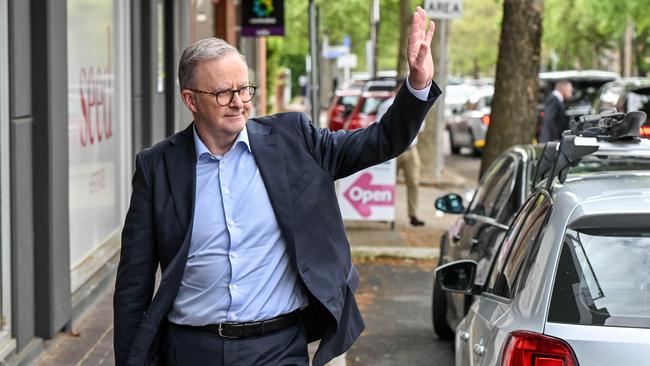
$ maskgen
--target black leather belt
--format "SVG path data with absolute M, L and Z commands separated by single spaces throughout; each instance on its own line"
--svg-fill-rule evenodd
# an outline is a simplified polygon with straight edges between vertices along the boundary
M 272 332 L 285 329 L 298 323 L 300 319 L 297 311 L 266 320 L 260 321 L 240 323 L 231 323 L 211 324 L 203 326 L 193 326 L 176 324 L 172 323 L 173 326 L 188 329 L 216 334 L 224 338 L 245 338 L 259 336 Z

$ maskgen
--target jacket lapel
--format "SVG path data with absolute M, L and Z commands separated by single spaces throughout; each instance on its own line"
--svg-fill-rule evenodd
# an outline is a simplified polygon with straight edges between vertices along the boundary
M 257 164 L 273 209 L 284 238 L 291 249 L 290 253 L 294 254 L 293 219 L 290 198 L 289 185 L 284 157 L 281 150 L 278 146 L 277 135 L 271 134 L 271 127 L 259 123 L 251 119 L 247 124 L 247 128 L 252 152 Z
M 170 141 L 172 146 L 167 149 L 164 154 L 168 182 L 172 195 L 176 213 L 183 235 L 188 231 L 193 213 L 195 194 L 195 176 L 196 156 L 193 138 L 193 122 L 188 128 L 172 137 Z

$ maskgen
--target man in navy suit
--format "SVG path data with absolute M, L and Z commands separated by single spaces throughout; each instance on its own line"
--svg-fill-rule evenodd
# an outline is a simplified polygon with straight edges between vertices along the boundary
M 407 87 L 401 89 L 393 105 L 380 121 L 363 130 L 333 132 L 315 127 L 304 114 L 291 113 L 248 119 L 256 88 L 249 83 L 246 61 L 232 46 L 216 38 L 198 41 L 184 50 L 179 67 L 180 96 L 195 118 L 191 126 L 137 155 L 131 201 L 123 229 L 121 256 L 114 295 L 115 349 L 116 365 L 308 365 L 307 342 L 321 341 L 312 363 L 322 365 L 348 349 L 365 327 L 353 295 L 358 283 L 333 186 L 335 180 L 399 155 L 417 135 L 422 119 L 441 92 L 432 81 L 434 69 L 429 45 L 435 30 L 432 21 L 427 32 L 426 15 L 419 6 L 414 15 L 408 50 L 409 73 Z M 158 265 L 162 273 L 158 288 L 154 292 Z
M 561 80 L 556 82 L 554 90 L 548 97 L 545 103 L 544 113 L 539 141 L 543 143 L 550 141 L 559 141 L 563 131 L 569 129 L 569 119 L 566 113 L 566 109 L 565 102 L 571 98 L 573 90 L 571 82 L 567 80 Z

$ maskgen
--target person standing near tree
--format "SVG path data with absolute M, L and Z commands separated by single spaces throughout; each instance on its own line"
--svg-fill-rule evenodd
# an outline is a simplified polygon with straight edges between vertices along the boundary
M 571 98 L 573 93 L 573 88 L 571 82 L 567 80 L 561 80 L 556 83 L 553 91 L 546 100 L 540 135 L 539 142 L 544 143 L 550 141 L 556 141 L 560 140 L 563 131 L 569 129 L 569 119 L 566 113 L 566 109 L 565 102 Z

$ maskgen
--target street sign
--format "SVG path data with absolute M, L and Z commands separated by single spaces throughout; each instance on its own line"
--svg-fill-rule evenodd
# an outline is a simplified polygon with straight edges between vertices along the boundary
M 327 59 L 335 59 L 350 53 L 350 49 L 348 46 L 342 45 L 336 45 L 330 46 L 328 45 L 326 49 L 324 46 L 322 53 L 323 53 L 323 57 Z
M 272 0 L 268 1 L 250 0 L 241 0 L 241 35 L 247 37 L 278 35 L 284 35 L 284 0 Z
M 425 10 L 428 16 L 433 19 L 456 19 L 462 17 L 462 0 L 425 0 Z
M 337 195 L 343 219 L 348 220 L 377 221 L 395 221 L 395 202 L 396 188 L 395 179 L 396 161 L 393 159 L 384 163 L 365 169 L 350 176 L 337 181 Z
M 340 68 L 351 68 L 353 69 L 357 67 L 357 55 L 355 54 L 349 54 L 341 56 L 337 59 L 337 67 Z

